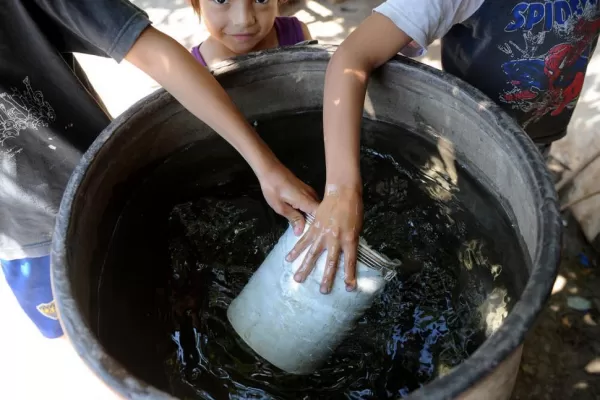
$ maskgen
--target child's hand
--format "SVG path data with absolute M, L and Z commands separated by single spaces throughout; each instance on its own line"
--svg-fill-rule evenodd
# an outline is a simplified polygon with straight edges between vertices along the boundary
M 360 186 L 344 187 L 333 185 L 327 185 L 325 196 L 316 212 L 315 221 L 307 232 L 297 243 L 285 259 L 292 261 L 308 247 L 310 248 L 294 278 L 297 282 L 303 282 L 312 271 L 316 262 L 323 252 L 327 250 L 326 269 L 322 280 L 320 289 L 321 293 L 328 294 L 331 290 L 337 269 L 340 253 L 344 253 L 345 282 L 347 291 L 353 291 L 356 286 L 356 266 L 359 235 L 362 228 L 363 215 L 362 191 Z
M 304 217 L 298 210 L 308 213 L 313 214 L 318 206 L 317 196 L 315 191 L 310 187 L 297 178 L 294 174 L 281 164 L 274 168 L 270 168 L 269 172 L 259 177 L 262 191 L 266 200 L 273 210 L 287 219 L 292 226 L 296 235 L 300 235 L 304 231 L 305 223 Z

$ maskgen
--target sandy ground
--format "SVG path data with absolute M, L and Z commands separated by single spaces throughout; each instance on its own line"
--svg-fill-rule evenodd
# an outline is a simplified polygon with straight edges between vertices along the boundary
M 555 292 L 535 329 L 527 340 L 522 366 L 513 399 L 550 399 L 559 398 L 600 399 L 600 306 L 598 268 L 597 263 L 586 268 L 579 259 L 583 251 L 591 261 L 597 257 L 585 245 L 575 224 L 570 220 L 565 242 L 564 259 Z M 3 378 L 0 387 L 0 398 L 15 400 L 39 398 L 54 399 L 108 399 L 116 397 L 89 372 L 65 339 L 44 340 L 20 310 L 4 279 L 0 279 L 0 311 L 3 317 L 0 345 L 0 369 Z M 89 56 L 77 56 L 114 117 L 136 101 L 158 88 L 157 84 L 126 62 L 119 65 L 113 61 Z M 308 24 L 314 37 L 323 43 L 338 43 L 351 32 L 379 1 L 367 0 L 348 0 L 342 5 L 332 5 L 327 1 L 311 1 L 295 14 Z M 205 34 L 185 0 L 138 0 L 133 1 L 147 11 L 157 27 L 175 38 L 188 48 L 200 42 Z M 588 72 L 586 83 L 572 126 L 573 130 L 587 138 L 599 132 L 600 124 L 600 57 L 596 56 Z M 568 298 L 577 295 L 591 301 L 591 308 L 585 311 L 572 310 L 567 304 Z M 439 44 L 435 43 L 422 61 L 439 68 Z

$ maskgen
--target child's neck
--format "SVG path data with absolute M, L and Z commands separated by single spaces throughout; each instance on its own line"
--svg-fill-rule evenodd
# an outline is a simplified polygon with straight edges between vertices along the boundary
M 221 42 L 215 39 L 211 35 L 200 45 L 200 51 L 205 61 L 209 67 L 214 64 L 240 55 L 232 51 Z M 273 26 L 271 30 L 257 45 L 252 48 L 251 52 L 279 47 L 279 42 L 275 26 Z

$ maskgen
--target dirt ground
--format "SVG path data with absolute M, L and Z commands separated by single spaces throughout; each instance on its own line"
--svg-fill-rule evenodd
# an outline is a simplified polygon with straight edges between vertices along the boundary
M 598 264 L 599 258 L 587 244 L 571 216 L 565 216 L 566 225 L 563 240 L 563 254 L 556 288 L 564 287 L 553 295 L 539 318 L 537 325 L 530 333 L 526 341 L 520 369 L 512 400 L 529 399 L 600 399 L 600 277 Z M 567 301 L 577 296 L 590 301 L 590 309 L 582 311 L 569 307 Z M 586 267 L 582 254 L 587 257 L 589 263 Z

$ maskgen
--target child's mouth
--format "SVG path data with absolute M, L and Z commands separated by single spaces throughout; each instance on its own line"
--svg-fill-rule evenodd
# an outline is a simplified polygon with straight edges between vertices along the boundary
M 242 42 L 246 42 L 251 40 L 256 35 L 248 33 L 243 33 L 245 34 L 236 34 L 230 35 L 238 41 Z

